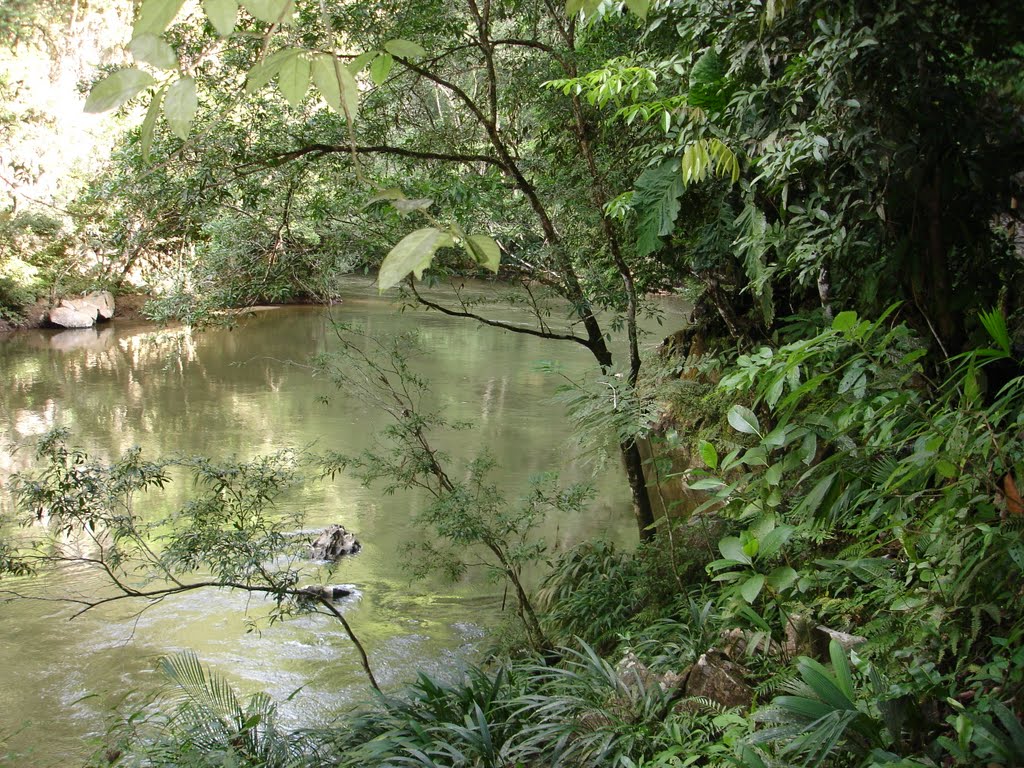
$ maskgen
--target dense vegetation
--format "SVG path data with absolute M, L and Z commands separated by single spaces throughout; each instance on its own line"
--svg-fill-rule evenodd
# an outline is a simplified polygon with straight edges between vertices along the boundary
M 315 457 L 316 472 L 347 472 L 385 489 L 418 488 L 429 497 L 427 561 L 456 575 L 474 551 L 511 587 L 521 632 L 459 682 L 422 679 L 327 730 L 291 733 L 278 727 L 268 698 L 240 702 L 224 682 L 187 656 L 162 663 L 183 696 L 115 731 L 99 759 L 125 765 L 732 765 L 919 766 L 1024 764 L 1024 538 L 1024 262 L 1018 229 L 1024 153 L 1024 13 L 1016 3 L 665 0 L 609 2 L 362 0 L 356 4 L 207 0 L 200 6 L 145 0 L 134 27 L 134 65 L 98 75 L 85 108 L 103 112 L 146 95 L 146 114 L 70 208 L 92 247 L 91 275 L 107 284 L 149 279 L 155 316 L 200 321 L 220 307 L 333 296 L 340 273 L 368 267 L 410 306 L 507 328 L 590 350 L 596 375 L 565 390 L 582 441 L 611 443 L 621 455 L 641 542 L 632 552 L 594 541 L 551 559 L 530 533 L 539 516 L 587 504 L 587 492 L 542 478 L 528 499 L 510 503 L 488 480 L 488 456 L 447 456 L 434 449 L 437 433 L 460 426 L 422 407 L 411 339 L 364 339 L 357 329 L 337 328 L 344 359 L 315 361 L 348 394 L 360 396 L 394 417 L 377 454 Z M 128 599 L 156 599 L 204 571 L 230 587 L 272 593 L 282 615 L 306 608 L 290 568 L 267 572 L 269 553 L 288 547 L 268 507 L 292 475 L 279 457 L 243 467 L 191 464 L 201 488 L 187 528 L 156 552 L 130 509 L 136 491 L 166 482 L 165 467 L 132 454 L 102 465 L 51 435 L 40 449 L 41 469 L 14 484 L 24 512 L 48 515 L 55 529 L 102 531 L 103 565 Z M 11 311 L 29 289 L 10 265 L 48 266 L 75 248 L 13 210 L 5 214 L 0 299 Z M 421 285 L 478 270 L 499 271 L 536 322 L 527 328 L 489 318 L 470 301 L 439 305 Z M 653 350 L 636 324 L 651 292 L 682 288 L 695 296 L 692 323 Z M 11 571 L 48 564 L 13 548 L 0 548 L 0 564 Z M 653 502 L 659 491 L 680 484 L 703 495 L 697 504 Z M 542 589 L 530 595 L 520 569 L 537 561 L 550 565 Z M 610 331 L 626 335 L 625 360 L 613 358 Z M 142 588 L 127 578 L 143 563 L 154 581 Z

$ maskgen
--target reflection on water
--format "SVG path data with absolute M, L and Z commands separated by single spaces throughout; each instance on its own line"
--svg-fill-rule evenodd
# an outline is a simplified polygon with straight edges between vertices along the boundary
M 138 444 L 150 456 L 173 454 L 247 458 L 291 446 L 359 452 L 385 420 L 310 373 L 308 359 L 333 347 L 328 312 L 320 307 L 293 307 L 258 313 L 231 330 L 192 331 L 115 323 L 100 330 L 24 333 L 0 344 L 0 480 L 30 464 L 31 449 L 8 450 L 58 425 L 71 428 L 76 444 L 107 458 Z M 179 595 L 137 615 L 125 604 L 102 607 L 68 622 L 69 609 L 50 602 L 0 602 L 0 743 L 24 753 L 20 765 L 66 764 L 89 749 L 80 739 L 101 729 L 103 715 L 126 695 L 154 686 L 157 655 L 190 648 L 246 691 L 266 690 L 280 700 L 303 688 L 283 709 L 292 723 L 327 723 L 343 705 L 368 694 L 355 654 L 340 629 L 326 617 L 306 616 L 248 633 L 247 617 L 258 618 L 269 608 L 253 597 L 224 591 Z M 567 461 L 564 416 L 548 399 L 557 383 L 537 370 L 536 362 L 558 355 L 572 372 L 593 369 L 584 349 L 568 343 L 553 351 L 548 342 L 431 314 L 400 312 L 365 283 L 354 285 L 332 314 L 376 334 L 418 329 L 425 350 L 417 369 L 435 384 L 434 396 L 452 420 L 473 420 L 475 428 L 447 439 L 443 447 L 464 458 L 489 449 L 499 462 L 498 484 L 513 498 L 526 490 L 529 475 L 552 468 L 562 470 L 568 480 L 582 479 L 586 472 Z M 458 584 L 412 583 L 400 567 L 402 545 L 417 534 L 410 523 L 421 502 L 414 494 L 380 495 L 341 475 L 335 481 L 310 483 L 288 496 L 284 511 L 304 511 L 310 528 L 338 521 L 361 536 L 364 551 L 339 565 L 328 581 L 356 584 L 359 593 L 343 603 L 346 614 L 367 647 L 379 681 L 388 686 L 411 678 L 417 668 L 443 675 L 474 654 L 485 625 L 495 619 L 503 595 L 478 573 Z M 617 464 L 612 463 L 597 500 L 580 519 L 549 520 L 541 533 L 550 545 L 563 548 L 599 531 L 630 540 L 636 538 Z M 41 588 L 51 596 L 95 588 L 86 574 L 70 571 L 37 580 L 4 580 L 11 588 Z M 189 487 L 178 483 L 158 502 L 168 509 L 185 502 Z M 504 320 L 522 319 L 505 309 Z

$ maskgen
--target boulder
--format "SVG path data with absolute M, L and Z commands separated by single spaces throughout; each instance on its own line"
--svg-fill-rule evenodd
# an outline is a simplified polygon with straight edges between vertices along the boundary
M 113 317 L 115 309 L 115 304 L 113 295 L 108 291 L 102 291 L 88 294 L 79 301 L 96 307 L 97 311 L 98 317 L 105 319 L 109 319 Z
M 329 600 L 336 600 L 353 595 L 353 590 L 347 587 L 334 585 L 310 585 L 299 590 L 303 595 L 315 598 L 321 598 Z
M 816 628 L 819 633 L 824 636 L 825 653 L 821 654 L 823 658 L 827 657 L 827 647 L 830 641 L 834 640 L 848 653 L 860 645 L 867 642 L 867 637 L 856 635 L 832 629 L 819 624 Z
M 74 306 L 69 306 L 69 302 L 65 301 L 60 305 L 49 312 L 49 320 L 52 324 L 66 328 L 89 328 L 94 325 L 98 314 L 96 307 L 87 304 L 81 309 Z
M 753 691 L 744 678 L 745 668 L 729 660 L 715 651 L 709 651 L 701 656 L 691 668 L 686 678 L 685 689 L 685 696 L 689 698 L 696 697 L 709 699 L 729 708 L 738 707 L 748 710 L 753 698 Z
M 325 528 L 311 544 L 310 557 L 315 560 L 337 561 L 341 556 L 354 554 L 360 551 L 361 545 L 359 541 L 341 525 L 334 524 Z
M 637 657 L 633 651 L 629 649 L 616 666 L 616 674 L 625 686 L 640 690 L 649 689 L 656 685 L 664 692 L 669 693 L 677 690 L 685 680 L 685 676 L 673 671 L 658 673 L 653 672 Z

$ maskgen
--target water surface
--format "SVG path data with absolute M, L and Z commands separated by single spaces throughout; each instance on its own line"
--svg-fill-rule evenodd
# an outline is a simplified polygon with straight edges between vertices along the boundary
M 497 482 L 512 499 L 526 490 L 531 474 L 554 469 L 570 481 L 590 477 L 567 448 L 567 423 L 559 405 L 549 400 L 558 380 L 540 371 L 537 362 L 558 357 L 568 374 L 581 375 L 595 368 L 589 353 L 579 345 L 546 341 L 432 313 L 401 312 L 365 281 L 353 281 L 340 306 L 274 308 L 242 319 L 234 329 L 193 330 L 116 322 L 97 331 L 20 333 L 0 345 L 0 479 L 30 464 L 29 449 L 9 450 L 54 427 L 69 426 L 75 442 L 106 459 L 138 444 L 146 455 L 194 454 L 243 459 L 291 446 L 358 452 L 387 419 L 313 374 L 305 363 L 334 344 L 331 318 L 357 323 L 373 334 L 418 330 L 426 353 L 417 360 L 418 371 L 433 382 L 433 395 L 451 418 L 472 420 L 475 428 L 442 440 L 456 457 L 471 458 L 486 448 L 498 459 Z M 158 682 L 153 663 L 162 654 L 190 648 L 244 691 L 266 690 L 280 701 L 302 688 L 283 708 L 291 724 L 329 723 L 346 704 L 369 696 L 355 653 L 340 627 L 327 617 L 307 616 L 249 632 L 266 608 L 259 599 L 231 592 L 207 591 L 175 597 L 143 612 L 125 603 L 99 609 L 69 621 L 70 609 L 61 604 L 18 601 L 0 603 L 0 756 L 17 765 L 68 765 L 92 750 L 82 739 L 100 733 L 113 706 Z M 360 554 L 342 562 L 330 581 L 357 585 L 358 595 L 343 602 L 345 614 L 369 651 L 372 665 L 383 686 L 395 686 L 422 669 L 444 676 L 476 657 L 485 628 L 497 621 L 503 597 L 501 588 L 476 572 L 454 585 L 437 580 L 413 583 L 402 567 L 402 544 L 418 534 L 409 521 L 423 502 L 413 494 L 384 495 L 341 476 L 302 487 L 284 501 L 285 510 L 303 510 L 310 529 L 336 521 L 357 532 L 365 547 Z M 539 533 L 552 547 L 563 548 L 596 534 L 634 542 L 636 537 L 620 467 L 613 460 L 597 479 L 599 495 L 582 516 L 548 521 Z M 5 585 L 55 596 L 97 588 L 89 573 L 71 569 L 37 579 L 5 580 Z M 180 483 L 159 504 L 170 506 L 184 502 L 190 488 Z M 518 311 L 484 306 L 482 310 L 509 321 L 528 322 Z

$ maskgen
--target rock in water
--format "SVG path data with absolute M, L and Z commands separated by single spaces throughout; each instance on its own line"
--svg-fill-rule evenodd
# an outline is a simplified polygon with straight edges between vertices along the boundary
M 104 319 L 109 319 L 113 317 L 115 308 L 114 297 L 109 291 L 92 292 L 79 301 L 96 307 L 98 316 Z
M 49 319 L 52 324 L 67 328 L 91 328 L 95 323 L 98 311 L 94 306 L 90 305 L 80 309 L 65 301 L 62 305 L 50 311 Z
M 338 600 L 352 595 L 353 591 L 347 587 L 337 586 L 310 585 L 298 590 L 304 595 L 313 598 L 321 598 L 329 600 Z
M 310 558 L 317 560 L 324 560 L 335 561 L 343 556 L 357 553 L 361 548 L 359 541 L 341 525 L 334 524 L 329 526 L 321 532 L 311 545 Z

